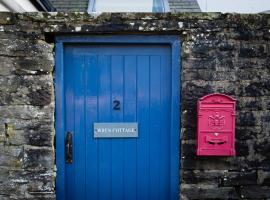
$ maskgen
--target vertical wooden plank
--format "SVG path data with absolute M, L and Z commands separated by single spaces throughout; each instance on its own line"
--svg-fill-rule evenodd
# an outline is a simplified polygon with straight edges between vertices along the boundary
M 161 58 L 161 106 L 162 114 L 160 115 L 162 123 L 160 125 L 161 134 L 160 137 L 160 144 L 159 146 L 163 148 L 161 149 L 163 150 L 159 151 L 160 157 L 160 172 L 159 188 L 163 188 L 160 191 L 160 199 L 170 199 L 170 138 L 171 128 L 170 124 L 171 116 L 171 81 L 171 72 L 166 55 L 161 55 L 160 60 Z
M 120 110 L 112 110 L 112 122 L 122 122 L 123 120 L 123 56 L 119 55 L 120 56 L 112 56 L 111 59 L 111 81 L 112 79 L 111 86 L 111 92 L 112 98 L 111 96 L 112 101 L 116 101 L 114 100 L 120 101 Z M 123 179 L 123 162 L 124 158 L 123 153 L 123 139 L 117 138 L 119 139 L 112 139 L 112 164 L 111 168 L 112 172 L 112 200 L 122 200 L 123 198 L 123 190 L 124 186 Z
M 65 173 L 65 158 L 64 160 L 65 154 L 64 150 L 65 130 L 65 98 L 64 77 L 65 77 L 64 72 L 64 59 L 65 55 L 64 54 L 63 43 L 58 41 L 56 44 L 56 66 L 55 83 L 56 103 L 56 144 L 57 148 L 56 155 L 57 175 L 56 180 L 56 196 L 57 200 L 65 199 L 65 190 L 66 186 Z
M 100 76 L 98 85 L 99 89 L 98 98 L 99 98 L 98 111 L 99 118 L 98 119 L 99 122 L 110 122 L 111 116 L 111 75 L 110 56 L 107 56 L 100 54 L 98 58 L 99 78 Z M 111 199 L 111 140 L 103 138 L 98 138 L 99 146 L 99 156 L 98 160 L 99 164 L 99 176 L 98 187 L 99 199 L 102 200 Z
M 137 122 L 137 106 L 136 102 L 137 102 L 136 74 L 137 68 L 136 70 L 137 65 L 136 60 L 136 55 L 130 56 L 125 56 L 124 63 L 124 120 L 126 122 Z M 137 168 L 136 170 L 137 162 L 137 147 L 136 142 L 137 144 L 137 138 L 130 138 L 124 140 L 124 199 L 129 200 L 136 200 L 137 196 L 136 195 L 136 184 Z
M 98 82 L 99 78 L 98 61 L 98 56 L 93 54 L 85 57 L 86 69 L 86 112 L 85 110 L 86 120 L 85 126 L 86 132 L 86 139 L 85 137 L 86 143 L 86 200 L 98 199 L 98 163 L 97 140 L 94 139 L 93 134 L 93 122 L 97 122 L 97 118 L 98 100 L 97 95 L 98 97 Z
M 137 146 L 138 147 L 137 152 L 137 199 L 144 200 L 148 200 L 149 198 L 149 140 L 149 91 L 149 56 L 138 56 L 137 59 L 137 111 L 139 127 L 139 132 L 140 132 L 138 141 Z
M 73 162 L 75 166 L 75 185 L 70 189 L 75 191 L 75 199 L 85 199 L 85 155 L 86 151 L 85 146 L 85 114 L 84 116 L 85 108 L 85 71 L 84 58 L 83 54 L 79 52 L 75 52 L 73 58 L 73 62 L 75 70 L 73 68 L 73 74 L 70 76 L 74 77 L 73 81 L 75 89 L 75 96 L 74 101 L 75 105 L 74 112 L 75 117 L 74 122 L 75 127 L 73 141 L 74 139 L 74 160 Z
M 150 147 L 150 199 L 159 200 L 159 191 L 164 188 L 159 188 L 159 175 L 164 172 L 159 170 L 160 163 L 159 156 L 160 156 L 159 151 L 165 151 L 163 147 L 159 146 L 161 135 L 160 127 L 163 122 L 161 122 L 160 118 L 163 113 L 163 110 L 161 110 L 160 101 L 161 101 L 160 96 L 161 96 L 160 91 L 161 84 L 160 75 L 161 77 L 160 70 L 161 70 L 160 65 L 160 56 L 150 56 L 150 114 L 150 120 L 149 124 L 150 128 L 150 137 L 149 135 L 150 144 L 149 149 Z
M 64 87 L 65 93 L 65 111 L 66 109 L 65 123 L 66 125 L 64 134 L 65 136 L 67 131 L 68 131 L 72 132 L 73 136 L 73 142 L 74 140 L 74 119 L 74 90 L 75 86 L 73 81 L 69 81 L 73 74 L 74 59 L 72 58 L 74 57 L 73 52 L 73 48 L 66 48 L 65 51 L 65 60 L 64 58 L 65 68 L 64 73 L 65 79 L 65 83 Z M 74 162 L 71 164 L 65 164 L 65 160 L 64 162 L 66 171 L 66 196 L 68 200 L 74 198 L 74 193 L 72 189 L 75 183 L 75 181 L 74 176 L 76 172 L 75 171 Z M 63 154 L 64 158 L 65 158 L 65 153 Z M 74 151 L 73 153 L 73 158 L 74 156 Z
M 171 105 L 171 136 L 170 140 L 171 146 L 170 153 L 171 151 L 171 159 L 170 157 L 171 165 L 170 172 L 171 182 L 170 184 L 171 192 L 170 192 L 172 200 L 177 200 L 179 195 L 179 174 L 180 152 L 179 148 L 180 144 L 180 97 L 180 85 L 181 77 L 180 73 L 181 69 L 180 58 L 181 47 L 180 42 L 176 37 L 171 44 L 171 51 L 168 50 L 167 57 L 171 58 L 167 64 L 171 69 L 171 86 L 172 90 Z

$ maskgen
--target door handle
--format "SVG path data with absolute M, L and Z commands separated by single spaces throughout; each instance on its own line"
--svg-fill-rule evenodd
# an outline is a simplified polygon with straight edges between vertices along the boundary
M 71 164 L 73 161 L 73 137 L 71 132 L 67 132 L 66 134 L 65 141 L 65 161 L 67 164 Z

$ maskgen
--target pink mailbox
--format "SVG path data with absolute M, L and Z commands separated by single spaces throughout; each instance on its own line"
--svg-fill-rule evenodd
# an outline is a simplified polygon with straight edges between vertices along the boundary
M 198 114 L 197 125 L 197 155 L 202 156 L 231 156 L 235 155 L 235 127 L 236 105 L 236 99 L 226 95 L 217 93 L 204 96 L 198 100 L 197 110 Z

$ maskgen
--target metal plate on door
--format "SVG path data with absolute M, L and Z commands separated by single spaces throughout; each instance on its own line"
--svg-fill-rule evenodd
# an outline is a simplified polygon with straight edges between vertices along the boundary
M 94 123 L 94 138 L 134 138 L 138 137 L 138 123 Z

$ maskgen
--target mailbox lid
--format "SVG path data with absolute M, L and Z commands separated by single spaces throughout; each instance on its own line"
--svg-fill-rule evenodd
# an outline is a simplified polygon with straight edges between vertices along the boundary
M 200 143 L 199 144 L 201 149 L 230 149 L 234 147 L 233 140 L 233 138 L 230 132 L 218 133 L 204 132 L 200 134 L 199 139 Z
M 225 108 L 235 110 L 236 106 L 236 99 L 233 98 L 229 96 L 223 94 L 217 93 L 212 93 L 214 94 L 207 95 L 199 99 L 198 104 L 198 108 Z

